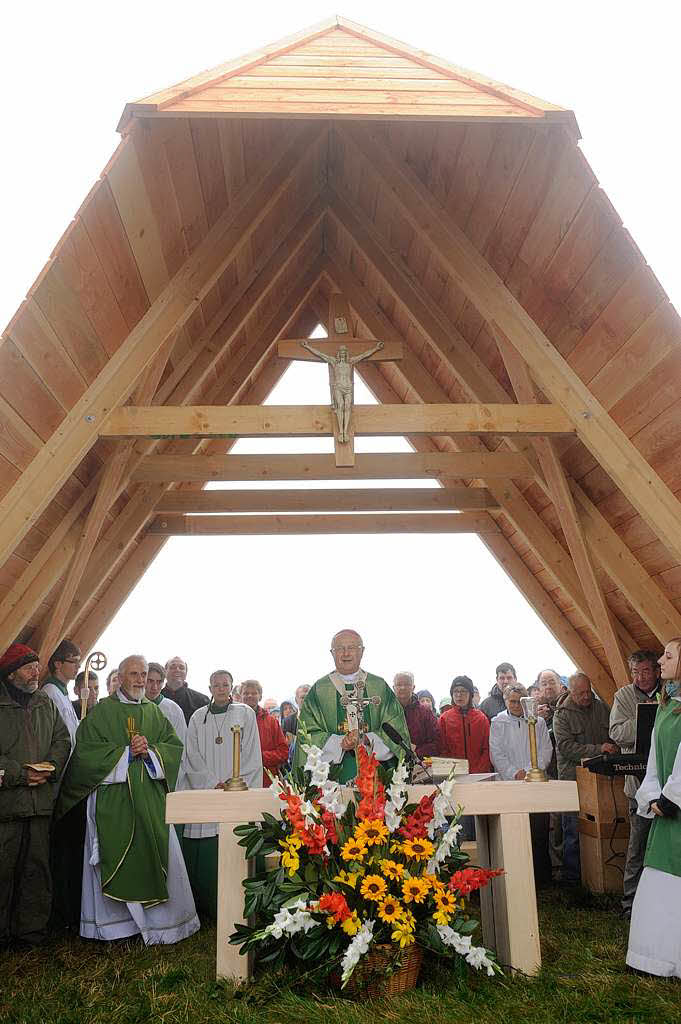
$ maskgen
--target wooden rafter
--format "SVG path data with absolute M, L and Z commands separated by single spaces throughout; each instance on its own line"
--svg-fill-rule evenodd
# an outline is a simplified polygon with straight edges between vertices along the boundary
M 0 565 L 4 562 L 94 442 L 104 416 L 128 397 L 140 376 L 171 335 L 186 322 L 203 298 L 243 247 L 271 209 L 283 181 L 291 178 L 306 151 L 318 141 L 321 129 L 318 125 L 307 125 L 300 131 L 294 131 L 284 147 L 276 151 L 272 161 L 243 189 L 133 329 L 120 347 L 0 503 Z
M 567 478 L 554 445 L 550 438 L 537 438 L 534 443 L 561 526 L 589 605 L 598 636 L 604 647 L 614 682 L 621 686 L 629 681 L 628 667 L 619 642 L 613 616 L 604 597 L 578 516 L 577 511 Z M 526 363 L 504 335 L 499 332 L 495 337 L 518 401 L 537 401 L 537 395 Z M 611 702 L 613 694 L 602 695 Z
M 471 366 L 468 354 L 471 350 L 453 327 L 450 337 L 439 310 L 431 298 L 413 277 L 397 252 L 387 250 L 382 240 L 366 221 L 361 219 L 347 195 L 341 193 L 333 180 L 330 184 L 333 215 L 350 235 L 377 271 L 394 296 L 405 308 L 441 358 L 475 400 L 482 401 L 496 401 L 501 389 L 496 378 L 483 364 Z M 681 615 L 658 584 L 652 579 L 621 538 L 578 484 L 568 478 L 591 554 L 623 592 L 632 606 L 662 643 L 681 633 Z M 509 441 L 510 446 L 522 451 L 534 471 L 534 480 L 548 497 L 552 497 L 537 458 L 527 442 Z
M 408 221 L 439 257 L 455 282 L 490 325 L 501 330 L 528 362 L 533 376 L 544 393 L 566 411 L 575 425 L 577 435 L 664 544 L 677 558 L 681 559 L 680 503 L 536 324 L 494 271 L 407 164 L 394 158 L 385 145 L 378 145 L 367 129 L 347 123 L 337 129 L 367 160 Z

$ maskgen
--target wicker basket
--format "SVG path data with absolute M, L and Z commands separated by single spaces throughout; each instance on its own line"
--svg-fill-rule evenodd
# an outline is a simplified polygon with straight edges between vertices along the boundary
M 362 958 L 355 968 L 344 991 L 348 994 L 371 998 L 391 997 L 412 989 L 416 985 L 422 962 L 422 950 L 416 943 L 400 951 L 390 944 L 382 944 L 371 949 L 367 956 Z

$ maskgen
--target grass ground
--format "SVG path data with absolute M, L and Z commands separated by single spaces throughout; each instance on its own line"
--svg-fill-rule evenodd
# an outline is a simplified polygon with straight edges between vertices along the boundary
M 247 1024 L 364 1024 L 381 1020 L 398 1024 L 551 1024 L 663 1024 L 681 1022 L 681 981 L 646 978 L 628 972 L 624 963 L 628 925 L 617 915 L 617 902 L 611 898 L 593 896 L 581 890 L 539 893 L 544 968 L 536 978 L 509 977 L 491 979 L 468 970 L 435 963 L 425 964 L 418 988 L 393 1000 L 354 1002 L 322 987 L 312 995 L 312 985 L 286 977 L 261 976 L 246 992 L 236 994 L 231 986 L 213 981 L 215 929 L 207 928 L 178 946 L 146 948 L 137 941 L 104 946 L 76 938 L 54 943 L 38 952 L 0 954 L 0 1023 L 7 1024 L 209 1024 L 232 1021 Z

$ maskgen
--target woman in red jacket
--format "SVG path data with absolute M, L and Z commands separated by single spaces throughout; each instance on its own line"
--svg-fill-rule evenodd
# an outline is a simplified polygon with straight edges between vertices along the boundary
M 440 740 L 440 752 L 442 757 L 465 758 L 469 764 L 469 774 L 493 772 L 489 754 L 489 720 L 485 714 L 473 706 L 474 683 L 468 676 L 456 676 L 451 685 L 452 708 L 442 714 L 439 720 Z

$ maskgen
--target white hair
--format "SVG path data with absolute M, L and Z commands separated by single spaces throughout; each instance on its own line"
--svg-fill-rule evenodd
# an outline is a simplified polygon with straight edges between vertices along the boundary
M 125 675 L 127 664 L 131 661 L 135 660 L 143 662 L 148 668 L 148 663 L 145 657 L 140 654 L 132 654 L 125 657 L 120 663 L 117 670 L 120 675 Z
M 404 678 L 408 680 L 411 684 L 413 686 L 415 682 L 413 673 L 408 671 L 401 671 L 396 673 L 393 679 L 393 683 L 396 683 L 398 679 Z

